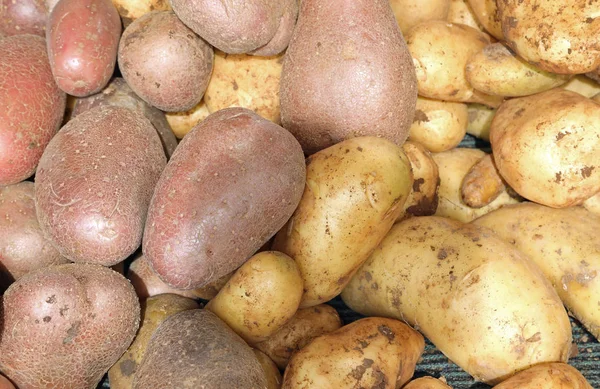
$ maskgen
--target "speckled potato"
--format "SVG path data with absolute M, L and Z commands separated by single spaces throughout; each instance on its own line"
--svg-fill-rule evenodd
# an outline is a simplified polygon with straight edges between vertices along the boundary
M 480 24 L 468 0 L 451 0 L 447 18 L 446 20 L 450 23 L 466 25 L 482 31 L 484 31 L 484 27 Z
M 403 387 L 403 389 L 451 389 L 451 387 L 446 384 L 445 381 L 431 377 L 422 377 L 417 379 L 413 380 Z
M 489 141 L 489 133 L 492 121 L 497 109 L 480 104 L 468 104 L 468 123 L 466 132 L 469 134 L 486 141 Z
M 508 184 L 520 195 L 532 201 L 552 207 L 566 207 L 579 204 L 600 190 L 600 105 L 594 101 L 575 93 L 558 88 L 536 95 L 512 99 L 504 103 L 498 110 L 493 120 L 490 133 L 490 140 L 497 168 Z
M 112 0 L 112 2 L 116 8 L 122 20 L 123 26 L 126 28 L 135 20 L 147 13 L 154 11 L 167 11 L 171 10 L 170 1 L 168 0 Z
M 301 304 L 303 308 L 324 303 L 338 295 L 354 273 L 389 230 L 403 210 L 413 182 L 413 178 L 409 161 L 401 148 L 385 139 L 373 137 L 359 137 L 344 141 L 312 155 L 307 161 L 306 186 L 301 200 L 292 217 L 276 236 L 273 249 L 287 254 L 297 262 L 304 280 L 304 293 Z
M 484 27 L 486 32 L 490 33 L 491 35 L 500 40 L 504 39 L 500 17 L 496 3 L 496 0 L 468 0 L 469 3 L 477 19 Z
M 181 112 L 169 112 L 165 113 L 166 118 L 176 138 L 181 139 L 195 127 L 199 123 L 208 117 L 210 113 L 203 99 L 202 101 L 190 110 Z
M 46 24 L 47 18 L 49 11 L 45 0 L 0 0 L 0 37 L 24 34 L 32 34 L 41 36 L 45 36 Z
M 410 141 L 406 141 L 402 148 L 409 160 L 411 165 L 413 176 L 413 184 L 409 195 L 404 206 L 405 210 L 404 214 L 399 215 L 398 220 L 401 220 L 407 216 L 423 216 L 432 215 L 436 212 L 438 204 L 438 190 L 440 182 L 439 171 L 437 165 L 433 159 L 431 154 L 421 144 Z
M 416 364 L 424 349 L 424 341 L 423 336 L 402 322 L 387 318 L 370 317 L 358 320 L 339 329 L 332 333 L 320 336 L 292 356 L 284 375 L 282 389 L 318 388 L 322 389 L 371 388 L 392 389 L 401 387 L 412 377 Z
M 600 192 L 595 195 L 589 198 L 583 202 L 583 206 L 589 211 L 598 215 L 600 215 Z
M 414 26 L 422 22 L 432 20 L 446 20 L 449 11 L 451 0 L 389 0 L 391 6 L 399 26 L 402 33 L 405 34 Z
M 556 209 L 529 202 L 504 207 L 475 220 L 474 224 L 490 228 L 499 236 L 512 244 L 536 263 L 553 286 L 570 313 L 580 321 L 596 338 L 600 339 L 600 276 L 600 246 L 597 237 L 600 226 L 600 217 L 580 207 Z
M 267 380 L 267 384 L 266 389 L 280 389 L 282 382 L 282 376 L 276 364 L 265 354 L 259 350 L 253 349 L 254 353 L 262 367 L 265 374 Z
M 582 374 L 574 367 L 564 363 L 544 363 L 532 367 L 518 373 L 513 377 L 495 386 L 494 389 L 593 389 Z
M 368 260 L 359 270 L 342 293 L 343 300 L 352 309 L 364 315 L 393 317 L 415 326 L 446 356 L 476 379 L 491 384 L 498 383 L 520 370 L 541 362 L 568 361 L 572 339 L 569 318 L 560 299 L 539 268 L 518 250 L 483 227 L 434 216 L 426 216 L 406 220 L 396 224 Z
M 418 96 L 415 114 L 410 130 L 409 139 L 418 142 L 427 148 L 430 152 L 440 152 L 451 149 L 457 146 L 465 136 L 468 120 L 468 114 L 467 105 L 463 103 L 436 100 Z

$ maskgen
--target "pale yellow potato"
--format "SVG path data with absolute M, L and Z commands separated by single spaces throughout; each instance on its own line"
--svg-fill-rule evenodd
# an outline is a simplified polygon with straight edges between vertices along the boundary
M 170 0 L 112 0 L 113 5 L 115 6 L 121 17 L 124 27 L 126 27 L 136 19 L 147 13 L 154 11 L 162 11 L 171 10 Z
M 264 340 L 277 331 L 287 322 L 291 319 L 298 309 L 303 291 L 303 281 L 298 267 L 292 258 L 282 253 L 274 251 L 265 251 L 254 255 L 238 269 L 227 283 L 211 301 L 204 308 L 213 312 L 248 343 L 253 345 Z
M 230 107 L 241 107 L 251 109 L 264 118 L 279 124 L 280 120 L 280 109 L 279 90 L 283 58 L 283 54 L 267 57 L 242 54 L 237 55 L 227 54 L 215 49 L 213 72 L 203 99 L 211 113 Z
M 600 3 L 596 1 L 578 1 L 574 3 L 561 0 L 527 1 L 519 0 L 498 0 L 497 4 L 504 37 L 506 42 L 520 57 L 542 69 L 553 73 L 570 74 L 579 74 L 593 71 L 600 66 L 600 20 L 598 16 L 600 12 Z
M 409 140 L 418 142 L 427 148 L 430 152 L 439 152 L 452 149 L 458 145 L 465 136 L 468 122 L 468 112 L 466 104 L 456 102 L 435 100 L 419 96 L 417 100 L 416 109 L 412 125 L 410 126 Z
M 466 25 L 475 28 L 479 30 L 484 31 L 484 27 L 480 24 L 476 17 L 474 12 L 468 0 L 451 0 L 450 7 L 448 12 L 447 21 L 451 23 L 456 23 Z
M 369 136 L 352 138 L 315 153 L 307 159 L 306 186 L 298 207 L 289 221 L 277 234 L 272 249 L 286 253 L 297 262 L 304 280 L 304 293 L 301 306 L 303 308 L 327 302 L 339 294 L 350 278 L 386 234 L 403 210 L 413 183 L 410 163 L 402 148 L 385 139 Z
M 487 154 L 479 149 L 458 148 L 441 153 L 433 154 L 433 158 L 438 166 L 440 179 L 440 185 L 438 191 L 439 202 L 435 215 L 446 217 L 463 222 L 468 222 L 506 204 L 516 203 L 520 200 L 513 198 L 505 191 L 489 204 L 480 208 L 473 208 L 468 206 L 463 200 L 461 190 L 464 178 L 473 166 Z
M 471 135 L 489 142 L 489 133 L 492 121 L 497 109 L 480 104 L 473 103 L 475 104 L 468 104 L 468 123 L 466 132 Z
M 572 77 L 570 81 L 562 85 L 561 88 L 570 91 L 575 92 L 586 97 L 591 98 L 596 95 L 600 93 L 600 84 L 597 82 L 585 76 L 581 75 L 577 75 Z
M 284 370 L 288 364 L 290 359 L 293 354 L 311 342 L 314 338 L 334 331 L 343 326 L 339 315 L 335 309 L 329 305 L 322 304 L 312 307 L 299 309 L 293 317 L 279 330 L 264 341 L 256 344 L 255 347 L 269 356 L 280 369 Z
M 490 132 L 490 140 L 496 165 L 503 178 L 518 194 L 529 200 L 552 207 L 560 208 L 579 204 L 600 190 L 600 104 L 576 93 L 557 88 L 535 95 L 508 100 L 498 110 L 493 120 Z
M 200 103 L 188 111 L 182 112 L 165 112 L 166 118 L 173 132 L 178 139 L 182 139 L 185 135 L 191 131 L 193 127 L 205 119 L 210 113 L 203 99 Z
M 495 386 L 494 389 L 593 389 L 582 374 L 574 367 L 564 363 L 543 363 L 522 371 L 505 381 Z
M 416 142 L 410 141 L 406 141 L 402 147 L 411 164 L 413 176 L 413 184 L 409 196 L 404 205 L 405 213 L 400 214 L 397 220 L 401 220 L 408 216 L 425 216 L 434 214 L 438 205 L 438 190 L 440 182 L 438 167 L 429 151 L 422 145 Z
M 406 34 L 410 28 L 422 22 L 433 20 L 446 20 L 448 15 L 451 0 L 390 0 L 390 4 L 396 18 L 399 27 L 403 34 Z
M 562 75 L 551 73 L 541 70 L 525 61 L 519 57 L 502 43 L 492 43 L 473 56 L 467 63 L 466 70 L 467 79 L 474 88 L 487 94 L 507 97 L 524 96 L 542 92 L 564 84 L 570 79 L 571 75 Z
M 485 30 L 497 39 L 502 40 L 504 39 L 502 28 L 496 2 L 496 0 L 468 0 L 471 7 L 478 20 L 483 26 Z
M 369 317 L 351 323 L 330 334 L 323 335 L 315 339 L 308 345 L 293 355 L 284 375 L 282 389 L 303 389 L 307 388 L 332 389 L 375 388 L 393 389 L 402 387 L 413 375 L 416 364 L 424 349 L 424 340 L 422 335 L 397 319 Z
M 404 385 L 403 389 L 451 389 L 451 387 L 447 385 L 445 381 L 431 377 L 422 377 L 409 382 L 405 387 Z
M 600 339 L 600 242 L 597 235 L 600 230 L 600 216 L 593 214 L 581 207 L 556 209 L 533 203 L 527 202 L 521 204 L 503 207 L 476 220 L 472 223 L 490 228 L 506 241 L 511 243 L 538 265 L 553 286 L 570 313 L 580 321 L 596 338 Z
M 591 197 L 584 201 L 582 205 L 589 211 L 595 214 L 600 215 L 600 192 L 595 195 Z
M 281 388 L 282 382 L 282 376 L 276 364 L 265 354 L 259 350 L 253 348 L 253 351 L 259 362 L 265 374 L 267 381 L 267 385 L 266 389 L 277 389 Z
M 363 266 L 358 271 L 342 293 L 343 300 L 353 310 L 367 316 L 382 316 L 400 319 L 419 330 L 446 356 L 476 379 L 491 384 L 497 383 L 518 371 L 538 363 L 550 361 L 568 361 L 572 341 L 570 320 L 560 299 L 539 268 L 522 253 L 486 228 L 434 216 L 425 216 L 406 220 L 396 224 Z

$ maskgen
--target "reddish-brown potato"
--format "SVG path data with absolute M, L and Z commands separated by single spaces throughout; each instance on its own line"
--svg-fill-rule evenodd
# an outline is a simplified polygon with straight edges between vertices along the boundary
M 284 10 L 279 23 L 279 28 L 273 37 L 266 45 L 251 52 L 250 54 L 260 56 L 274 56 L 284 51 L 287 47 L 291 39 L 297 20 L 299 9 L 298 0 L 283 0 Z
M 17 35 L 0 40 L 0 108 L 0 169 L 0 186 L 7 185 L 20 182 L 32 175 L 47 144 L 60 127 L 66 105 L 66 95 L 58 87 L 54 81 L 48 59 L 45 41 L 42 37 L 30 35 Z
M 23 34 L 32 34 L 41 36 L 45 36 L 46 22 L 48 15 L 48 7 L 45 0 L 0 0 L 0 37 Z
M 86 96 L 100 91 L 109 81 L 115 68 L 118 45 L 121 33 L 121 21 L 118 13 L 110 0 L 60 0 L 50 14 L 46 34 L 49 59 L 56 82 L 61 89 L 70 95 L 79 96 Z
M 12 285 L 3 296 L 2 334 L 0 341 L 0 368 L 20 389 L 45 388 L 93 389 L 107 371 L 127 349 L 136 334 L 140 319 L 140 305 L 133 289 L 124 277 L 105 267 L 87 264 L 66 264 L 40 269 L 28 274 Z
M 0 389 L 15 389 L 14 385 L 5 377 L 1 375 L 0 376 Z
M 50 237 L 61 254 L 72 261 L 94 263 L 110 266 L 123 260 L 134 252 L 140 245 L 147 209 L 156 183 L 166 163 L 166 158 L 156 131 L 149 121 L 139 113 L 124 108 L 108 106 L 95 108 L 81 114 L 67 123 L 51 141 L 40 161 L 35 183 L 37 215 L 43 232 Z

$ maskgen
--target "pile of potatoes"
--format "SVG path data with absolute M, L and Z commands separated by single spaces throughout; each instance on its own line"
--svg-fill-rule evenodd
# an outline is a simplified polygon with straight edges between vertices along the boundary
M 1 0 L 0 5 L 0 309 L 0 389 L 94 389 L 107 375 L 111 389 L 239 389 L 450 388 L 444 377 L 413 377 L 427 340 L 474 379 L 498 389 L 593 388 L 569 361 L 576 354 L 569 314 L 600 340 L 600 65 L 600 3 L 592 1 L 461 0 Z M 338 296 L 364 319 L 345 324 L 329 302 Z M 490 146 L 487 150 L 458 147 L 467 133 Z

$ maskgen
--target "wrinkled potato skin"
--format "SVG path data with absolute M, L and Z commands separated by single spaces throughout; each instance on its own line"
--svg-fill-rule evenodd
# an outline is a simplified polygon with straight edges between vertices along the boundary
M 439 379 L 431 377 L 423 377 L 414 380 L 408 383 L 403 389 L 450 389 L 452 388 Z
M 280 115 L 280 109 L 279 92 L 282 67 L 282 56 L 264 57 L 253 56 L 245 54 L 231 55 L 218 51 L 215 54 L 213 73 L 205 93 L 204 100 L 208 109 L 212 113 L 228 107 L 244 107 L 252 110 L 261 116 L 278 124 L 281 122 Z
M 597 235 L 600 230 L 600 216 L 592 214 L 583 208 L 579 207 L 556 209 L 533 203 L 523 203 L 516 205 L 503 207 L 476 220 L 472 223 L 492 229 L 504 240 L 511 243 L 530 258 L 544 273 L 545 277 L 552 283 L 556 291 L 571 314 L 579 320 L 595 337 L 600 339 L 600 275 L 600 246 Z
M 385 235 L 402 212 L 413 182 L 413 178 L 409 161 L 401 148 L 385 139 L 373 137 L 357 137 L 337 144 L 312 155 L 307 161 L 306 186 L 301 200 L 292 217 L 276 236 L 273 249 L 287 254 L 295 260 L 300 268 L 304 282 L 304 292 L 301 307 L 305 308 L 326 302 L 339 294 L 352 275 L 364 261 Z
M 454 24 L 461 24 L 469 26 L 484 32 L 484 27 L 480 24 L 468 0 L 451 0 L 450 7 L 448 12 L 447 21 Z
M 270 41 L 262 47 L 250 52 L 250 54 L 258 56 L 274 56 L 283 52 L 288 46 L 294 31 L 299 11 L 299 0 L 283 0 L 284 10 L 280 20 L 278 30 Z
M 334 331 L 340 328 L 342 324 L 340 317 L 336 310 L 328 305 L 323 304 L 307 308 L 299 309 L 291 319 L 286 324 L 264 341 L 253 345 L 271 358 L 281 370 L 285 370 L 292 355 L 304 347 L 317 337 Z
M 566 207 L 579 204 L 592 195 L 600 191 L 600 160 L 597 155 L 600 148 L 600 104 L 575 93 L 558 88 L 537 95 L 512 99 L 503 104 L 498 110 L 493 120 L 490 133 L 490 140 L 496 165 L 501 175 L 512 188 L 523 197 L 541 204 L 557 208 Z
M 48 13 L 48 8 L 45 0 L 0 0 L 0 38 L 3 36 L 9 36 L 23 34 L 32 34 L 40 36 L 45 36 L 46 24 Z
M 416 364 L 424 349 L 424 340 L 422 335 L 400 321 L 386 318 L 371 317 L 358 320 L 339 329 L 332 333 L 315 338 L 312 342 L 293 355 L 284 375 L 282 389 L 308 388 L 333 389 L 354 387 L 392 389 L 401 387 L 412 377 Z
M 431 152 L 442 152 L 456 147 L 465 136 L 468 120 L 468 115 L 467 104 L 461 103 L 435 100 L 422 97 L 418 97 L 414 119 L 410 129 L 409 140 L 418 142 L 424 146 Z
M 488 154 L 482 158 L 468 171 L 463 180 L 461 188 L 461 198 L 466 205 L 473 208 L 481 208 L 488 205 L 504 192 L 507 190 L 505 184 L 496 168 L 493 160 L 493 156 Z
M 60 128 L 66 104 L 66 94 L 59 89 L 54 80 L 49 62 L 44 38 L 31 35 L 20 35 L 0 39 L 0 106 L 4 107 L 0 111 L 0 186 L 10 185 L 24 180 L 33 174 L 44 150 L 50 140 Z
M 496 0 L 468 0 L 471 7 L 479 22 L 484 26 L 485 30 L 497 39 L 504 40 L 504 36 L 502 31 L 502 27 L 500 17 L 496 3 Z
M 198 309 L 199 305 L 195 301 L 178 295 L 170 294 L 164 294 L 152 297 L 141 303 L 141 312 L 142 322 L 134 341 L 128 349 L 114 365 L 108 370 L 108 376 L 111 389 L 131 389 L 133 385 L 134 376 L 145 354 L 149 342 L 156 329 L 169 317 L 177 313 L 188 310 Z
M 600 215 L 600 192 L 595 195 L 589 198 L 583 202 L 583 206 L 589 211 L 595 214 Z
M 568 364 L 560 363 L 544 363 L 532 367 L 518 373 L 514 376 L 495 386 L 494 389 L 593 389 L 582 374 L 576 369 Z
M 493 117 L 496 113 L 496 109 L 480 104 L 468 104 L 468 118 L 469 118 L 466 132 L 471 135 L 489 142 L 489 133 Z
M 3 296 L 3 329 L 0 344 L 0 369 L 21 389 L 45 388 L 94 389 L 107 371 L 129 347 L 138 329 L 140 318 L 140 305 L 133 289 L 123 276 L 103 266 L 86 264 L 65 264 L 40 269 L 30 273 L 11 285 Z
M 166 118 L 176 138 L 182 139 L 199 123 L 211 114 L 203 99 L 200 103 L 188 111 L 178 112 L 169 112 L 165 113 Z
M 416 327 L 446 356 L 476 379 L 491 384 L 497 383 L 524 368 L 546 361 L 568 361 L 572 339 L 569 318 L 557 294 L 538 268 L 523 254 L 485 228 L 434 216 L 407 219 L 395 225 L 366 263 L 362 266 L 342 293 L 343 300 L 352 309 L 364 315 L 394 317 Z
M 282 376 L 276 364 L 265 354 L 259 350 L 253 349 L 254 353 L 262 367 L 265 374 L 267 380 L 267 384 L 266 389 L 280 389 L 282 382 Z
M 447 19 L 451 1 L 449 0 L 389 0 L 391 6 L 397 21 L 399 27 L 402 33 L 405 34 L 414 26 L 422 22 L 433 20 L 445 20 Z
M 413 184 L 409 195 L 404 206 L 406 213 L 398 216 L 398 221 L 404 219 L 407 215 L 418 216 L 425 216 L 432 215 L 436 212 L 438 204 L 438 190 L 440 182 L 439 171 L 437 165 L 429 152 L 421 144 L 410 141 L 406 141 L 402 148 L 409 160 L 411 165 L 413 176 Z
M 128 27 L 132 22 L 147 13 L 154 11 L 168 11 L 172 10 L 169 0 L 112 0 L 112 2 L 121 17 L 124 28 Z

